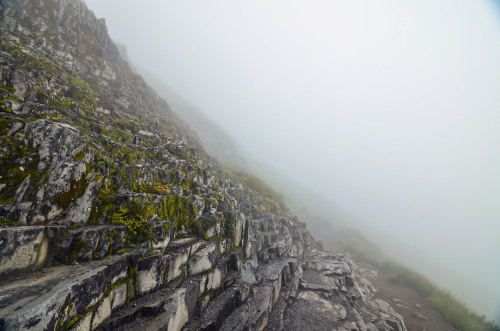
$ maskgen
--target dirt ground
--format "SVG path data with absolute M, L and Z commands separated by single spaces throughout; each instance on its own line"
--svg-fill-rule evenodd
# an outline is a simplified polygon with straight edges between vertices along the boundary
M 441 331 L 458 330 L 451 325 L 432 305 L 429 301 L 421 296 L 415 291 L 408 286 L 395 283 L 390 280 L 387 275 L 380 273 L 379 277 L 373 284 L 379 291 L 374 297 L 392 303 L 392 307 L 403 316 L 408 331 Z

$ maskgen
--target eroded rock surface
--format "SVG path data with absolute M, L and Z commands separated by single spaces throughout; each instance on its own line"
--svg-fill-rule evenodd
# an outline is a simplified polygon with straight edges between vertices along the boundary
M 383 300 L 373 300 L 372 269 L 360 268 L 344 253 L 320 251 L 304 223 L 282 209 L 279 199 L 257 185 L 250 175 L 227 172 L 203 150 L 196 135 L 171 112 L 167 104 L 132 71 L 109 37 L 103 20 L 98 20 L 80 0 L 0 0 L 0 247 L 0 330 L 92 330 L 96 329 L 147 330 L 368 330 L 406 330 L 402 318 Z

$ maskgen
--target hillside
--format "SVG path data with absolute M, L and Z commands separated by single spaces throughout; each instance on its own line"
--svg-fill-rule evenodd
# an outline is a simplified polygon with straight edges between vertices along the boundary
M 262 186 L 247 187 L 245 174 L 224 172 L 218 161 L 206 153 L 196 135 L 120 56 L 118 49 L 108 35 L 104 20 L 98 20 L 80 0 L 5 0 L 0 3 L 0 71 L 0 226 L 0 330 L 88 330 L 92 329 L 205 330 L 304 329 L 314 324 L 318 329 L 359 330 L 406 330 L 403 319 L 385 301 L 373 298 L 373 269 L 359 266 L 343 252 L 322 251 L 301 220 L 284 210 Z
M 202 145 L 207 152 L 221 162 L 236 168 L 244 169 L 248 168 L 247 161 L 248 155 L 242 153 L 234 139 L 227 134 L 223 129 L 210 119 L 199 109 L 190 102 L 183 98 L 170 87 L 153 74 L 139 67 L 137 71 L 141 73 L 144 78 L 158 93 L 163 98 L 168 100 L 168 104 L 174 112 L 194 130 L 200 138 Z

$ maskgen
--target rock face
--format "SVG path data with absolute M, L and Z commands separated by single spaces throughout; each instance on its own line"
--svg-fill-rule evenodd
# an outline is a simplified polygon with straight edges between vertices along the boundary
M 240 175 L 228 173 L 202 149 L 197 137 L 129 67 L 108 35 L 104 21 L 98 19 L 78 0 L 2 0 L 0 4 L 0 255 L 0 330 L 34 329 L 43 330 L 145 329 L 150 330 L 298 330 L 308 328 L 331 330 L 406 330 L 402 319 L 386 302 L 371 299 L 374 291 L 368 276 L 345 254 L 319 250 L 304 223 L 280 208 L 280 203 L 258 186 L 248 186 Z
M 87 263 L 54 266 L 22 276 L 9 276 L 0 285 L 0 331 L 33 328 L 41 330 L 64 329 L 89 330 L 98 328 L 127 330 L 141 327 L 150 330 L 302 330 L 314 325 L 316 330 L 406 330 L 402 319 L 387 302 L 372 299 L 374 288 L 364 275 L 374 275 L 365 269 L 360 269 L 346 254 L 318 250 L 314 240 L 302 223 L 295 219 L 268 215 L 257 219 L 249 217 L 242 224 L 240 245 L 235 245 L 237 236 L 205 240 L 193 237 L 174 239 L 162 248 L 137 248 L 90 262 L 82 255 L 70 256 L 75 260 Z M 61 228 L 45 227 L 49 240 L 56 250 L 64 251 L 65 241 L 58 237 Z M 71 234 L 89 242 L 99 234 L 98 228 L 90 228 Z M 34 230 L 30 226 L 5 230 L 29 234 Z M 163 232 L 163 236 L 170 239 L 171 233 Z

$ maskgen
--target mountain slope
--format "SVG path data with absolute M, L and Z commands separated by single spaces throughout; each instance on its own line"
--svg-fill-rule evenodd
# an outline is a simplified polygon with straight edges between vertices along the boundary
M 228 135 L 223 129 L 210 119 L 199 109 L 191 103 L 183 98 L 170 87 L 163 83 L 161 79 L 141 68 L 135 67 L 146 80 L 161 96 L 167 100 L 170 107 L 184 121 L 199 135 L 202 144 L 208 153 L 212 155 L 225 164 L 242 169 L 247 169 L 247 163 L 244 156 L 241 155 L 240 150 L 233 138 Z
M 312 323 L 335 329 L 406 330 L 402 318 L 385 302 L 373 299 L 374 290 L 369 279 L 373 271 L 358 267 L 345 253 L 321 251 L 303 222 L 281 209 L 267 191 L 245 185 L 245 179 L 223 171 L 218 162 L 204 151 L 197 136 L 173 113 L 165 102 L 126 63 L 109 37 L 103 20 L 97 20 L 80 0 L 2 0 L 0 4 L 0 165 L 0 330 L 34 329 L 38 330 L 143 329 L 171 330 L 300 329 Z

